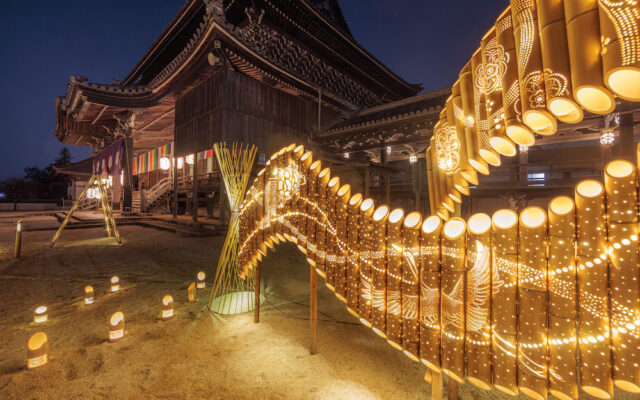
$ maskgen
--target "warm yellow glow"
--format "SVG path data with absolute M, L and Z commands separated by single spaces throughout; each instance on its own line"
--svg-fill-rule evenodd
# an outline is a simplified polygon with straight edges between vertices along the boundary
M 330 189 L 338 184 L 339 184 L 340 180 L 338 177 L 334 177 L 329 181 L 328 186 Z
M 563 98 L 556 98 L 549 101 L 548 105 L 550 110 L 556 117 L 564 122 L 569 123 L 576 123 L 581 121 L 583 117 L 583 113 L 577 104 L 567 99 Z
M 349 205 L 354 206 L 359 203 L 362 199 L 362 195 L 361 193 L 357 193 L 352 196 L 349 201 Z
M 528 207 L 523 210 L 520 215 L 520 220 L 522 224 L 530 228 L 536 228 L 540 226 L 546 222 L 546 214 L 540 207 L 532 206 L 533 207 Z
M 630 162 L 625 160 L 616 160 L 608 163 L 605 168 L 605 172 L 609 175 L 614 178 L 624 178 L 629 176 L 633 173 L 634 169 L 634 165 Z
M 619 96 L 624 99 L 637 102 L 640 101 L 640 69 L 631 67 L 626 68 L 621 68 L 616 70 L 609 75 L 608 82 L 611 89 Z
M 343 196 L 350 190 L 350 186 L 349 184 L 345 184 L 339 188 L 337 195 L 340 197 Z
M 118 311 L 111 316 L 110 323 L 112 326 L 116 326 L 120 321 L 124 320 L 124 315 L 122 312 Z
M 119 290 L 119 281 L 120 281 L 118 276 L 113 276 L 110 281 L 111 283 L 110 290 L 111 292 L 115 292 Z
M 404 226 L 411 229 L 416 227 L 420 224 L 421 220 L 421 214 L 418 212 L 411 212 L 411 213 L 407 215 L 404 221 Z
M 161 170 L 165 170 L 165 171 L 169 169 L 171 165 L 171 163 L 168 157 L 164 157 L 160 158 L 160 166 Z
M 448 195 L 450 199 L 451 199 L 455 202 L 460 203 L 462 202 L 462 197 L 460 193 L 456 190 L 452 190 Z
M 490 144 L 493 149 L 499 153 L 503 155 L 511 157 L 511 156 L 515 156 L 516 152 L 516 147 L 514 143 L 510 140 L 504 137 L 494 136 L 489 139 Z
M 582 386 L 582 389 L 588 394 L 597 398 L 605 400 L 611 399 L 612 397 L 608 392 L 597 387 L 591 386 Z
M 199 273 L 198 271 L 197 278 L 199 281 L 203 281 L 205 279 L 206 275 L 203 271 L 200 271 Z
M 471 216 L 468 221 L 468 228 L 471 233 L 478 234 L 482 234 L 488 231 L 491 227 L 491 218 L 486 214 L 482 213 L 478 213 Z
M 566 196 L 558 196 L 551 201 L 549 206 L 552 212 L 560 216 L 565 215 L 572 211 L 575 206 L 574 201 L 570 198 Z
M 486 383 L 479 379 L 474 377 L 468 376 L 466 379 L 475 386 L 481 389 L 485 390 L 489 390 L 491 389 L 491 385 Z
M 326 167 L 328 168 L 325 168 L 319 173 L 318 178 L 322 178 L 330 173 L 330 168 Z
M 398 222 L 403 218 L 404 214 L 404 210 L 400 208 L 395 208 L 391 213 L 389 217 L 389 222 L 392 223 L 396 223 Z
M 49 360 L 48 337 L 44 332 L 37 332 L 28 339 L 27 346 L 27 352 L 28 356 L 27 365 L 28 369 L 35 368 L 47 364 Z
M 389 213 L 389 207 L 385 205 L 382 205 L 377 208 L 373 215 L 373 221 L 377 222 L 380 221 L 386 217 Z
M 484 160 L 480 160 L 470 159 L 468 161 L 471 166 L 477 171 L 484 175 L 488 175 L 489 173 L 489 169 L 487 164 Z
M 532 146 L 535 142 L 535 138 L 534 134 L 530 130 L 525 127 L 521 125 L 511 125 L 506 127 L 506 132 L 507 136 L 511 139 L 517 144 L 525 146 Z
M 110 320 L 109 341 L 116 341 L 124 336 L 124 315 L 120 310 L 111 316 Z
M 163 305 L 168 305 L 173 303 L 173 297 L 170 295 L 165 295 L 162 300 Z
M 502 229 L 508 229 L 514 226 L 517 222 L 518 218 L 517 214 L 513 211 L 508 209 L 503 209 L 494 213 L 492 218 L 493 224 Z
M 363 211 L 365 212 L 372 208 L 374 204 L 373 199 L 370 199 L 370 198 L 363 201 L 360 207 L 361 211 Z
M 84 290 L 85 294 L 85 298 L 84 300 L 85 304 L 92 304 L 94 300 L 93 298 L 94 296 L 94 291 L 93 287 L 89 285 L 90 286 L 86 286 Z
M 611 112 L 615 107 L 615 101 L 612 95 L 605 89 L 595 87 L 585 86 L 580 88 L 576 92 L 576 98 L 583 107 L 592 112 L 600 114 L 606 114 Z
M 557 129 L 556 120 L 547 111 L 541 110 L 530 110 L 524 114 L 523 118 L 526 125 L 530 127 L 534 132 L 544 135 L 551 135 L 555 133 Z
M 499 155 L 493 151 L 491 150 L 485 149 L 481 149 L 480 148 L 479 153 L 483 160 L 485 161 L 489 164 L 496 167 L 501 165 L 501 161 Z
M 432 233 L 439 227 L 441 223 L 441 219 L 437 216 L 431 216 L 427 218 L 423 222 L 422 226 L 422 230 L 423 232 L 428 234 Z
M 45 306 L 40 306 L 36 308 L 34 316 L 34 323 L 42 323 L 47 321 L 47 307 Z
M 597 197 L 603 193 L 604 189 L 601 183 L 594 180 L 584 180 L 579 183 L 576 188 L 577 193 L 584 197 L 589 198 Z
M 457 218 L 453 218 L 455 219 L 451 219 L 445 223 L 443 231 L 445 236 L 449 239 L 455 239 L 464 233 L 466 225 L 463 219 Z

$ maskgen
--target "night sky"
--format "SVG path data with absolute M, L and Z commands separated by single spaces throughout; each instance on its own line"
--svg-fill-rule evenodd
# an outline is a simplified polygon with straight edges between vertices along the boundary
M 0 100 L 0 177 L 21 176 L 24 167 L 34 165 L 42 167 L 52 162 L 62 146 L 52 135 L 55 125 L 55 97 L 66 93 L 65 85 L 71 75 L 88 77 L 90 82 L 111 83 L 113 79 L 122 79 L 142 56 L 182 4 L 184 0 L 112 0 L 105 2 L 67 0 L 63 1 L 37 0 L 33 1 L 0 1 L 0 8 L 0 86 L 2 93 Z M 454 82 L 460 69 L 469 59 L 484 34 L 507 5 L 508 0 L 392 0 L 341 0 L 342 9 L 354 37 L 369 51 L 410 83 L 422 83 L 427 91 L 449 86 Z M 87 147 L 70 146 L 74 161 L 89 157 Z

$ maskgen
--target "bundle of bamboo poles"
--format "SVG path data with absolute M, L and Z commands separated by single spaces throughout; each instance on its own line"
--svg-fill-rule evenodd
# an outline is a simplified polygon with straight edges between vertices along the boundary
M 224 142 L 214 144 L 213 148 L 225 187 L 231 210 L 231 216 L 226 237 L 219 258 L 209 299 L 208 306 L 212 311 L 223 314 L 230 314 L 248 311 L 253 308 L 254 302 L 252 297 L 255 275 L 249 271 L 243 279 L 238 273 L 239 221 L 239 211 L 244 199 L 246 189 L 254 162 L 257 148 L 253 145 L 243 145 L 235 142 L 229 147 Z M 268 188 L 265 183 L 264 192 Z M 266 180 L 270 177 L 262 177 Z

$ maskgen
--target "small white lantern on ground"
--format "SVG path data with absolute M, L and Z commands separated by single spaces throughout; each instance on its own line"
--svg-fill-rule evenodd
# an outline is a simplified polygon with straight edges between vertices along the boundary
M 206 275 L 203 271 L 199 271 L 197 275 L 197 289 L 204 289 L 206 285 L 205 281 Z
M 45 306 L 40 306 L 36 308 L 34 315 L 34 323 L 41 323 L 46 322 L 48 318 L 47 313 L 47 307 Z
M 196 284 L 197 283 L 193 282 L 189 285 L 188 290 L 188 302 L 191 303 L 196 302 Z
M 113 276 L 110 281 L 110 291 L 113 292 L 117 292 L 120 288 L 119 281 L 120 283 L 119 277 L 117 276 Z
M 162 300 L 162 320 L 164 321 L 168 320 L 172 318 L 174 314 L 173 303 L 173 297 L 170 295 L 165 295 Z
M 84 292 L 84 304 L 93 304 L 94 300 L 94 290 L 92 286 L 89 285 L 85 287 Z
M 123 338 L 124 334 L 125 324 L 124 314 L 119 311 L 112 315 L 110 321 L 109 338 L 109 342 L 114 342 L 119 340 Z

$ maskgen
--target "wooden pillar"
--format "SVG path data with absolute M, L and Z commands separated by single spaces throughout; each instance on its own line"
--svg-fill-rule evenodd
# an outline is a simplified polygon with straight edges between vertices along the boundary
M 193 184 L 192 182 L 193 188 L 193 194 L 192 217 L 193 221 L 197 223 L 198 211 L 198 156 L 196 151 L 193 156 Z
M 177 159 L 175 155 L 175 136 L 174 141 L 171 147 L 171 154 L 172 166 L 171 170 L 173 175 L 172 176 L 172 181 L 173 191 L 172 195 L 173 199 L 173 208 L 172 213 L 174 219 L 177 219 L 178 211 L 178 195 L 177 191 L 178 185 L 178 170 Z
M 369 198 L 370 180 L 370 170 L 368 166 L 366 168 L 365 166 L 364 177 L 364 196 L 365 198 Z
M 310 266 L 310 354 L 316 354 L 318 350 L 318 330 L 317 307 L 317 274 L 314 266 Z
M 123 211 L 131 211 L 132 205 L 132 178 L 133 152 L 133 138 L 128 137 L 125 142 L 125 158 L 124 162 L 125 168 L 123 182 L 123 203 L 121 209 Z
M 619 137 L 619 148 L 618 155 L 630 161 L 635 161 L 636 153 L 636 148 L 634 145 L 634 130 L 633 111 L 628 111 L 620 114 Z
M 431 400 L 442 400 L 443 390 L 443 377 L 441 372 L 431 371 Z
M 458 392 L 459 384 L 456 380 L 449 377 L 448 376 L 447 383 L 447 396 L 448 400 L 457 400 L 458 398 Z
M 255 275 L 254 294 L 255 298 L 254 299 L 254 323 L 259 323 L 260 309 L 260 297 L 261 293 L 260 280 L 260 272 L 261 262 L 258 262 L 255 268 Z
M 385 197 L 385 203 L 390 206 L 390 177 L 389 175 L 386 171 L 384 175 Z M 386 145 L 383 144 L 383 146 L 381 150 L 381 163 L 384 165 L 388 164 L 387 163 L 387 152 Z

